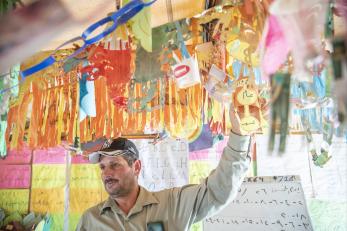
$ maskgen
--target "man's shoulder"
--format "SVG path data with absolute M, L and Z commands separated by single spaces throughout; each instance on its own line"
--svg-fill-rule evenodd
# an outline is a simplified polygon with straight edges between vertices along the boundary
M 99 215 L 101 212 L 104 205 L 106 201 L 103 201 L 98 204 L 94 206 L 87 209 L 83 214 L 84 216 L 93 215 Z

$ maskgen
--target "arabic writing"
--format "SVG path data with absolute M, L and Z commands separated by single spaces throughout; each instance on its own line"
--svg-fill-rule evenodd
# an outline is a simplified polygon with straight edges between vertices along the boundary
M 256 177 L 246 178 L 241 186 L 235 199 L 223 210 L 218 214 L 210 218 L 204 220 L 204 231 L 210 231 L 214 230 L 223 231 L 232 230 L 263 231 L 270 230 L 293 231 L 302 230 L 309 231 L 313 230 L 307 209 L 304 194 L 298 177 L 292 176 L 278 176 L 274 177 Z
M 250 225 L 256 227 L 260 226 L 263 228 L 272 229 L 276 228 L 276 230 L 284 231 L 287 230 L 299 230 L 297 229 L 311 230 L 312 227 L 306 215 L 301 214 L 291 215 L 287 218 L 285 217 L 289 216 L 285 213 L 281 213 L 284 217 L 281 219 L 267 219 L 266 217 L 258 218 L 260 217 L 252 218 L 246 217 L 224 218 L 219 217 L 217 218 L 211 218 L 205 219 L 206 223 L 216 224 L 231 225 L 235 225 L 235 226 L 244 224 L 245 225 Z

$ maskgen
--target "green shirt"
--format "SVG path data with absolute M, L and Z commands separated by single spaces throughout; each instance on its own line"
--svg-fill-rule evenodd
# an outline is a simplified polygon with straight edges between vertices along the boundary
M 224 148 L 222 156 L 218 166 L 201 184 L 191 184 L 181 187 L 168 189 L 156 192 L 150 192 L 140 186 L 140 193 L 134 206 L 126 216 L 111 198 L 87 210 L 82 216 L 76 230 L 105 231 L 147 231 L 147 224 L 153 222 L 162 222 L 165 231 L 184 231 L 188 230 L 192 224 L 215 214 L 223 208 L 226 204 L 234 199 L 248 169 L 250 161 L 248 156 L 250 143 L 250 136 L 239 136 L 235 134 L 230 134 L 228 145 Z

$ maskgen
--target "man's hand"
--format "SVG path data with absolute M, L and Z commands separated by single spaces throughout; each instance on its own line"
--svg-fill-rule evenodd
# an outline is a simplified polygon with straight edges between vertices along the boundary
M 234 133 L 238 135 L 249 135 L 253 134 L 251 132 L 247 132 L 243 130 L 242 129 L 240 125 L 240 118 L 232 102 L 230 105 L 230 119 L 232 127 L 231 130 Z

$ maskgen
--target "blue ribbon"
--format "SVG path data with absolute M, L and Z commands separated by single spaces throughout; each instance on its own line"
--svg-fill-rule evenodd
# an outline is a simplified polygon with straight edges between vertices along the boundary
M 179 22 L 176 21 L 175 24 L 177 31 L 178 41 L 180 42 L 181 52 L 183 57 L 187 59 L 191 57 L 190 56 L 188 52 L 185 44 L 184 41 L 182 34 L 181 29 Z
M 49 56 L 49 57 L 45 59 L 39 63 L 32 67 L 25 70 L 21 72 L 21 76 L 24 78 L 28 76 L 45 68 L 55 63 L 56 60 L 55 59 L 53 56 Z
M 21 72 L 22 79 L 25 79 L 26 77 L 46 68 L 53 64 L 57 61 L 53 55 L 61 48 L 69 43 L 73 42 L 77 40 L 82 40 L 84 43 L 84 45 L 72 54 L 62 61 L 65 61 L 70 58 L 74 57 L 83 51 L 87 46 L 95 43 L 99 41 L 106 36 L 111 33 L 120 25 L 125 23 L 134 16 L 145 7 L 149 6 L 155 2 L 156 0 L 151 1 L 145 4 L 142 0 L 133 0 L 116 12 L 110 16 L 106 17 L 91 25 L 83 32 L 81 36 L 72 39 L 64 43 L 55 49 L 55 51 L 48 57 L 39 63 Z M 88 39 L 88 36 L 94 31 L 101 26 L 111 21 L 115 23 L 103 31 L 99 34 L 93 37 Z M 8 89 L 4 89 L 3 92 Z

